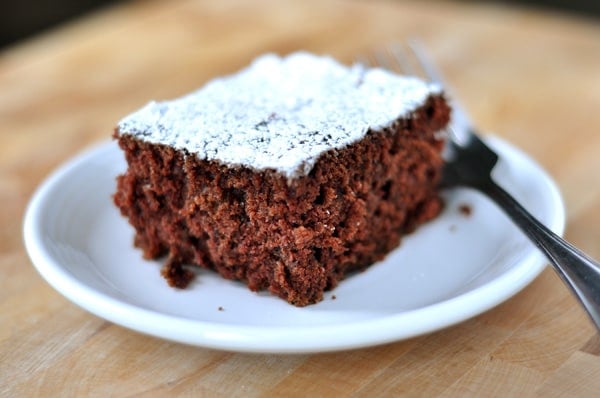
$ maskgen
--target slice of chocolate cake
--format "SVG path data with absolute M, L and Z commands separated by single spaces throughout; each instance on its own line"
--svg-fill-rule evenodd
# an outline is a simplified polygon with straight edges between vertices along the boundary
M 344 66 L 331 59 L 300 52 L 283 58 L 266 54 L 235 75 L 211 81 L 198 91 L 176 100 L 150 104 L 121 120 L 114 134 L 128 161 L 128 170 L 119 177 L 114 202 L 136 231 L 135 243 L 148 259 L 167 255 L 163 273 L 171 286 L 186 287 L 193 273 L 183 266 L 198 266 L 216 271 L 225 278 L 243 281 L 252 291 L 267 290 L 299 307 L 317 302 L 348 273 L 371 265 L 397 246 L 402 236 L 439 213 L 441 205 L 436 186 L 441 174 L 443 138 L 440 133 L 449 121 L 449 108 L 439 88 L 414 78 L 398 76 L 384 70 Z

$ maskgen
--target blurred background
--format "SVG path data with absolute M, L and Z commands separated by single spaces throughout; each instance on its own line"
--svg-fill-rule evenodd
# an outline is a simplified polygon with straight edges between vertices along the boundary
M 0 0 L 0 48 L 4 47 L 49 29 L 57 25 L 68 21 L 93 10 L 118 2 L 117 0 Z M 550 11 L 569 13 L 587 18 L 600 19 L 600 0 L 496 0 L 495 3 L 516 4 L 528 7 L 544 8 Z M 470 0 L 461 0 L 465 3 Z

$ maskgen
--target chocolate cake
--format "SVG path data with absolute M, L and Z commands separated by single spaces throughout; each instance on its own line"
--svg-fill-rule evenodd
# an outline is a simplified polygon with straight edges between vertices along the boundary
M 299 307 L 317 302 L 348 273 L 368 267 L 399 245 L 402 236 L 438 214 L 442 205 L 437 190 L 442 164 L 443 130 L 449 121 L 449 109 L 440 88 L 411 77 L 399 76 L 379 68 L 345 67 L 332 59 L 301 52 L 281 58 L 275 55 L 263 55 L 237 74 L 213 80 L 197 91 L 173 101 L 153 102 L 123 119 L 113 133 L 124 153 L 129 167 L 118 179 L 114 202 L 135 229 L 135 244 L 147 258 L 166 257 L 162 273 L 171 286 L 184 288 L 193 276 L 191 265 L 213 270 L 225 278 L 242 281 L 253 291 L 266 290 Z

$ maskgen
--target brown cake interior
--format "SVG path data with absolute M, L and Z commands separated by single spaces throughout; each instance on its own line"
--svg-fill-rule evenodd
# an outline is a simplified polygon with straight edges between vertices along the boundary
M 371 131 L 361 140 L 340 150 L 331 150 L 322 155 L 309 175 L 289 180 L 273 170 L 257 171 L 243 166 L 231 167 L 161 145 L 144 142 L 122 131 L 114 132 L 129 164 L 128 170 L 119 177 L 114 202 L 136 230 L 135 245 L 142 249 L 146 258 L 168 257 L 163 272 L 170 285 L 184 288 L 194 274 L 182 266 L 193 265 L 213 270 L 225 278 L 243 281 L 252 291 L 267 290 L 297 306 L 303 306 L 321 301 L 324 291 L 335 287 L 348 272 L 369 266 L 398 245 L 402 236 L 439 213 L 441 204 L 437 188 L 443 162 L 440 154 L 444 141 L 435 133 L 444 128 L 449 119 L 449 109 L 442 96 L 431 97 L 408 118 L 399 120 L 383 131 Z

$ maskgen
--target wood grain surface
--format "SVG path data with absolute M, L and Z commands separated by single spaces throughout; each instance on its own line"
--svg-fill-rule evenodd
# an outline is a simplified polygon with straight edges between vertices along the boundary
M 109 138 L 116 121 L 150 99 L 175 97 L 197 87 L 211 78 L 237 70 L 259 54 L 269 51 L 286 53 L 299 49 L 331 54 L 343 61 L 351 61 L 355 55 L 397 40 L 417 36 L 423 40 L 479 126 L 500 136 L 526 151 L 546 168 L 563 191 L 568 218 L 566 237 L 596 258 L 600 257 L 600 29 L 598 21 L 473 2 L 224 0 L 220 1 L 136 1 L 111 8 L 0 51 L 0 303 L 0 396 L 336 396 L 600 396 L 600 339 L 583 312 L 552 270 L 545 270 L 529 287 L 498 307 L 475 318 L 436 333 L 378 347 L 317 355 L 249 355 L 186 346 L 138 334 L 93 316 L 62 297 L 37 275 L 22 245 L 22 218 L 30 196 L 51 170 L 89 145 Z

